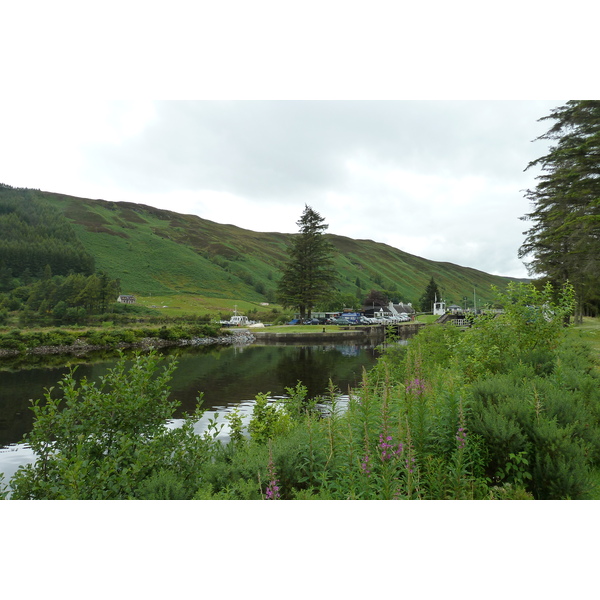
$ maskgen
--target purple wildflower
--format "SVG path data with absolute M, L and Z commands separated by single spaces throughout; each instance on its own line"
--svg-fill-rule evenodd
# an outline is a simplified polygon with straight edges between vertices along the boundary
M 458 442 L 458 449 L 462 449 L 465 447 L 466 443 L 466 428 L 462 427 L 459 427 L 457 432 L 456 439 Z
M 425 392 L 425 381 L 417 377 L 416 376 L 413 380 L 409 381 L 406 385 L 406 390 L 414 395 L 419 396 Z
M 280 489 L 279 482 L 277 478 L 274 464 L 271 451 L 271 447 L 269 445 L 269 461 L 267 469 L 268 470 L 269 482 L 266 489 L 265 498 L 267 500 L 276 500 L 281 498 L 280 493 L 279 494 Z
M 379 448 L 381 451 L 381 457 L 382 461 L 385 461 L 399 455 L 403 452 L 403 444 L 399 443 L 396 448 L 392 442 L 394 437 L 390 436 L 386 436 L 384 441 L 384 435 L 380 433 L 379 442 Z
M 370 461 L 370 457 L 367 453 L 363 458 L 361 462 L 361 469 L 363 473 L 367 475 L 367 477 L 370 477 L 371 471 Z
M 280 499 L 279 488 L 277 480 L 271 480 L 267 486 L 266 491 L 265 500 L 273 500 Z

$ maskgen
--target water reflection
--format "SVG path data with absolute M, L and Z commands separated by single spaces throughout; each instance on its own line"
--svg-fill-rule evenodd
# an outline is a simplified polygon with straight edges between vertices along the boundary
M 361 381 L 363 369 L 369 369 L 375 362 L 379 352 L 372 345 L 336 345 L 302 346 L 277 344 L 239 347 L 213 347 L 165 349 L 160 353 L 166 358 L 173 357 L 179 362 L 171 383 L 171 397 L 181 401 L 180 414 L 193 411 L 199 394 L 203 395 L 202 405 L 207 411 L 195 428 L 198 433 L 202 433 L 210 420 L 219 412 L 218 422 L 225 424 L 219 439 L 228 440 L 229 432 L 224 417 L 229 408 L 238 405 L 246 426 L 251 416 L 254 398 L 259 393 L 269 393 L 272 398 L 284 397 L 287 387 L 294 387 L 299 380 L 308 388 L 308 396 L 313 398 L 326 393 L 330 381 L 344 393 Z M 68 366 L 36 367 L 14 371 L 0 371 L 0 472 L 5 474 L 5 484 L 19 466 L 33 460 L 33 454 L 29 448 L 20 443 L 25 433 L 32 429 L 33 417 L 29 399 L 43 398 L 45 388 L 56 388 L 56 383 L 70 370 Z M 105 355 L 91 355 L 86 363 L 77 358 L 76 378 L 96 381 L 116 364 L 117 358 L 107 359 Z M 176 418 L 169 426 L 179 425 Z
M 378 354 L 374 346 L 362 345 L 334 346 L 254 345 L 244 347 L 226 347 L 174 348 L 161 351 L 162 356 L 175 358 L 179 362 L 171 383 L 171 396 L 182 403 L 180 413 L 194 411 L 198 395 L 203 394 L 203 407 L 209 410 L 221 410 L 225 407 L 250 401 L 260 392 L 284 397 L 286 387 L 294 387 L 299 380 L 308 388 L 309 398 L 326 393 L 330 378 L 343 393 L 360 382 L 363 368 L 371 368 Z M 43 397 L 45 388 L 56 388 L 56 384 L 69 370 L 68 364 L 60 367 L 43 368 L 39 366 L 19 371 L 0 371 L 0 447 L 20 442 L 24 434 L 32 428 L 33 418 L 29 400 Z M 117 359 L 95 358 L 91 356 L 88 363 L 77 364 L 76 377 L 96 381 L 115 365 Z
M 347 346 L 342 348 L 331 345 L 312 346 L 280 345 L 253 345 L 242 349 L 228 348 L 218 352 L 207 353 L 202 351 L 181 353 L 178 357 L 178 367 L 172 384 L 172 396 L 182 402 L 182 409 L 188 411 L 193 409 L 198 392 L 203 392 L 203 407 L 210 408 L 243 402 L 254 398 L 258 392 L 269 393 L 274 396 L 285 396 L 287 387 L 294 387 L 299 380 L 307 387 L 309 398 L 325 394 L 330 380 L 343 392 L 360 382 L 363 368 L 370 368 L 374 363 L 378 354 L 373 346 Z

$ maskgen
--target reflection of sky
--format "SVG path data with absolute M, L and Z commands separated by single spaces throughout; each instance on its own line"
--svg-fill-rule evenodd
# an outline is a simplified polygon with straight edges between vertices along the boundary
M 332 345 L 311 347 L 292 346 L 270 347 L 250 346 L 243 348 L 224 348 L 218 351 L 179 352 L 178 365 L 171 383 L 171 398 L 182 402 L 182 409 L 191 412 L 195 409 L 198 392 L 205 392 L 203 406 L 207 409 L 195 429 L 199 434 L 204 432 L 210 420 L 216 418 L 219 426 L 224 425 L 217 439 L 229 441 L 229 427 L 223 416 L 234 406 L 238 406 L 245 426 L 250 421 L 255 394 L 260 390 L 274 398 L 285 393 L 285 387 L 294 387 L 299 380 L 309 389 L 309 397 L 317 397 L 325 392 L 330 378 L 340 390 L 347 391 L 348 385 L 355 385 L 349 379 L 360 379 L 363 365 L 368 367 L 375 360 L 371 350 L 355 344 L 336 346 Z M 65 370 L 38 368 L 10 375 L 8 389 L 3 389 L 13 414 L 24 411 L 25 398 L 40 396 L 39 390 L 53 386 L 55 381 L 63 375 Z M 31 449 L 20 444 L 12 444 L 0 450 L 0 473 L 4 473 L 4 482 L 8 481 L 21 464 L 33 462 L 34 458 Z M 76 377 L 85 376 L 91 381 L 96 380 L 115 364 L 116 358 L 103 362 L 79 366 Z M 30 419 L 22 428 L 2 443 L 21 441 L 31 423 Z M 21 388 L 26 378 L 28 387 Z
M 11 478 L 21 465 L 25 465 L 29 463 L 33 463 L 35 458 L 33 452 L 29 446 L 24 444 L 14 444 L 0 450 L 0 474 L 4 474 L 4 479 L 0 481 L 0 489 L 2 488 L 2 484 L 6 485 Z
M 341 345 L 340 346 L 336 346 L 336 348 L 342 355 L 355 357 L 360 355 L 361 350 L 361 346 Z
M 248 401 L 239 403 L 232 403 L 227 406 L 218 407 L 214 410 L 206 410 L 194 427 L 195 434 L 202 435 L 207 431 L 211 422 L 215 423 L 218 434 L 216 438 L 223 443 L 228 443 L 230 439 L 230 428 L 225 416 L 237 407 L 241 416 L 243 426 L 246 432 L 251 419 L 255 401 Z M 4 474 L 3 484 L 7 484 L 19 467 L 34 462 L 35 456 L 30 447 L 24 444 L 14 444 L 0 449 L 0 473 Z M 340 395 L 338 409 L 344 410 L 349 400 L 348 395 Z M 182 425 L 183 419 L 172 419 L 165 425 L 169 428 L 174 428 Z M 327 409 L 327 402 L 319 405 L 322 409 Z M 278 401 L 280 396 L 269 399 L 273 402 Z

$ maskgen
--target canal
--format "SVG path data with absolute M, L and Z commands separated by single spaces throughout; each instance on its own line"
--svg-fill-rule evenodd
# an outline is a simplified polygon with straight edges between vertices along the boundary
M 255 396 L 259 393 L 267 393 L 274 398 L 286 396 L 286 388 L 295 386 L 299 380 L 308 388 L 308 396 L 312 398 L 325 394 L 331 380 L 343 395 L 359 384 L 364 369 L 372 368 L 380 354 L 375 344 L 346 342 L 314 345 L 282 344 L 259 344 L 219 347 L 173 348 L 159 351 L 165 360 L 172 358 L 178 362 L 171 384 L 171 397 L 182 404 L 176 417 L 194 410 L 197 396 L 202 395 L 202 407 L 207 411 L 197 427 L 199 433 L 208 421 L 217 414 L 219 422 L 225 422 L 223 418 L 227 411 L 238 405 L 246 422 L 250 417 Z M 31 452 L 21 442 L 24 434 L 31 430 L 33 423 L 30 399 L 42 398 L 46 389 L 52 388 L 69 370 L 69 365 L 53 366 L 38 365 L 14 370 L 3 366 L 0 360 L 0 473 L 5 473 L 5 483 L 19 465 L 32 460 Z M 85 377 L 90 381 L 97 381 L 118 362 L 116 356 L 91 355 L 76 365 L 75 376 L 78 380 Z M 222 434 L 227 438 L 226 426 Z

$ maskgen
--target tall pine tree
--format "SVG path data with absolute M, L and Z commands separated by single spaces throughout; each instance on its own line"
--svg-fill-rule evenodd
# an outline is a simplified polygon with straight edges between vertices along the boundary
M 334 292 L 334 288 L 338 280 L 338 276 L 333 266 L 333 259 L 334 249 L 331 243 L 324 238 L 323 234 L 329 226 L 324 223 L 324 218 L 310 207 L 306 205 L 303 214 L 297 223 L 300 232 L 292 239 L 290 249 L 290 258 L 284 269 L 278 285 L 278 300 L 285 308 L 297 308 L 302 319 L 306 317 L 310 318 L 313 307 L 318 303 L 323 301 Z
M 433 311 L 435 301 L 441 300 L 441 292 L 437 284 L 432 276 L 424 292 L 419 301 L 422 312 L 429 312 Z
M 536 178 L 538 182 L 534 190 L 526 190 L 526 198 L 532 202 L 532 211 L 521 219 L 533 222 L 530 229 L 525 232 L 526 238 L 519 252 L 520 258 L 530 257 L 529 273 L 546 276 L 553 284 L 560 285 L 568 281 L 574 286 L 578 299 L 578 313 L 597 314 L 600 304 L 600 101 L 569 101 L 564 105 L 552 110 L 550 115 L 543 117 L 540 121 L 553 120 L 554 124 L 547 133 L 536 139 L 556 142 L 546 155 L 531 162 L 526 168 L 541 167 L 541 174 Z

